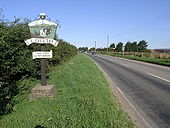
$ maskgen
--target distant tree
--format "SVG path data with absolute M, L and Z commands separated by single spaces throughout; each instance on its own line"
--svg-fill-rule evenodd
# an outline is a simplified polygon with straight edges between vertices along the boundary
M 138 52 L 138 46 L 137 42 L 133 42 L 131 45 L 131 51 L 134 52 Z
M 93 48 L 90 48 L 89 51 L 95 51 L 95 50 L 94 46 Z
M 122 52 L 123 43 L 121 42 L 119 42 L 116 46 L 116 51 L 118 52 Z
M 81 51 L 85 51 L 85 47 L 79 47 L 78 50 Z
M 131 52 L 132 51 L 131 47 L 132 43 L 129 41 L 128 41 L 125 46 L 125 52 Z
M 113 42 L 110 46 L 110 48 L 115 48 L 115 44 Z
M 144 40 L 143 40 L 139 42 L 138 45 L 138 50 L 139 52 L 143 52 L 147 51 L 148 42 L 147 42 Z
M 87 48 L 86 46 L 85 51 L 88 51 L 88 47 Z
M 88 47 L 79 47 L 79 51 L 88 51 Z

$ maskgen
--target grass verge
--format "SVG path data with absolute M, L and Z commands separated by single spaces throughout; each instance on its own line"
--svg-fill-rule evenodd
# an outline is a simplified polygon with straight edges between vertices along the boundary
M 77 56 L 67 63 L 61 66 L 55 67 L 49 75 L 48 84 L 52 84 L 56 85 L 57 92 L 56 96 L 52 99 L 44 98 L 37 100 L 29 102 L 28 97 L 14 107 L 14 112 L 10 114 L 3 116 L 0 120 L 0 127 L 5 128 L 36 128 L 36 126 L 51 128 L 113 128 L 133 128 L 134 124 L 130 121 L 127 115 L 121 110 L 120 106 L 117 102 L 115 97 L 113 96 L 109 86 L 103 75 L 99 70 L 92 60 L 87 56 L 82 54 L 78 54 Z
M 161 59 L 151 58 L 139 57 L 124 55 L 118 55 L 110 53 L 102 53 L 105 55 L 109 55 L 113 56 L 118 57 L 129 59 L 139 61 L 150 63 L 161 65 L 170 67 L 170 59 Z

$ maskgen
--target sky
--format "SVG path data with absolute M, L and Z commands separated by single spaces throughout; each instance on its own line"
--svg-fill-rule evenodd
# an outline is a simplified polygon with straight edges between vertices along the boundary
M 123 42 L 125 44 L 129 41 L 133 42 L 134 41 L 146 40 L 148 43 L 148 48 L 152 49 L 165 48 L 170 48 L 170 0 L 0 0 L 0 16 L 4 15 L 4 19 L 14 20 L 14 16 L 21 18 L 25 17 L 30 19 L 35 20 L 41 12 L 46 13 L 49 18 L 53 21 L 59 20 L 61 27 L 57 29 L 57 33 L 58 37 L 78 47 L 84 47 L 86 46 L 90 48 L 95 46 L 95 40 L 98 48 L 102 48 L 107 47 L 107 34 L 109 37 L 109 45 L 113 43 Z

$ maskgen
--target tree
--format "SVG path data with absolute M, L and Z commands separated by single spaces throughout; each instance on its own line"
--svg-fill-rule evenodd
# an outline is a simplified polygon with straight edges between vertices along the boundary
M 94 46 L 93 48 L 90 48 L 89 51 L 95 51 L 95 50 Z
M 85 51 L 88 51 L 88 47 L 85 47 Z
M 128 52 L 137 52 L 138 51 L 138 47 L 137 42 L 133 42 L 133 43 L 129 41 L 128 41 L 125 46 L 125 51 Z
M 144 40 L 143 40 L 139 42 L 138 45 L 138 50 L 139 52 L 143 52 L 147 51 L 147 47 L 148 45 L 147 44 L 149 43 Z
M 138 46 L 137 42 L 133 42 L 131 45 L 131 51 L 134 52 L 138 52 Z
M 113 42 L 110 46 L 110 48 L 114 48 L 113 49 L 115 48 L 115 44 Z
M 122 52 L 123 43 L 121 42 L 119 42 L 116 46 L 116 51 L 118 52 Z
M 129 41 L 128 41 L 125 46 L 125 52 L 131 52 L 131 47 L 132 43 Z
M 88 51 L 88 47 L 79 47 L 79 51 L 85 51 L 83 52 Z

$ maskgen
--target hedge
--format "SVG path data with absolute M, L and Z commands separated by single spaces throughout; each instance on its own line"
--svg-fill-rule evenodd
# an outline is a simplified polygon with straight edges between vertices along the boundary
M 24 41 L 24 40 L 30 38 L 30 35 L 28 27 L 27 22 L 21 22 L 21 20 L 17 19 L 16 19 L 12 22 L 8 22 L 4 20 L 0 20 L 0 115 L 6 114 L 12 111 L 13 105 L 16 103 L 12 100 L 14 96 L 18 95 L 22 89 L 21 90 L 22 87 L 18 84 L 21 79 L 30 78 L 36 79 L 40 77 L 40 59 L 32 59 L 32 52 L 40 49 L 40 45 L 35 44 L 28 46 L 27 47 Z M 53 66 L 55 66 L 63 63 L 69 59 L 73 56 L 77 54 L 77 48 L 72 45 L 60 39 L 59 41 L 59 45 L 56 47 L 50 46 L 52 45 L 47 45 L 47 50 L 53 50 L 53 58 L 49 60 L 49 62 L 48 67 Z

